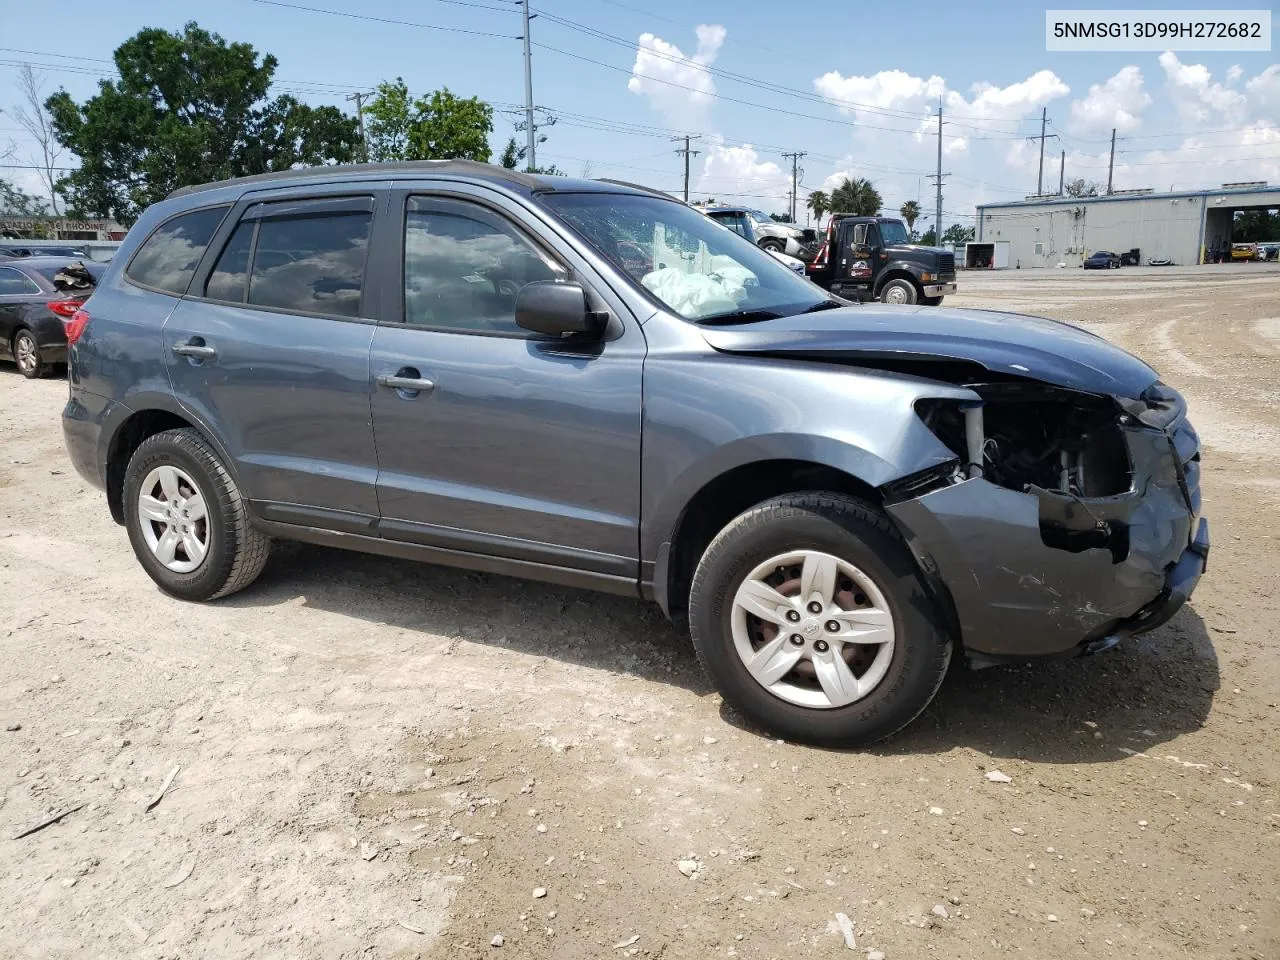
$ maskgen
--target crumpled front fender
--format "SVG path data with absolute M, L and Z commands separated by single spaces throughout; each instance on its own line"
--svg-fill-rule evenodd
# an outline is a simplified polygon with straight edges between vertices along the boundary
M 1191 543 L 1196 525 L 1191 496 L 1180 475 L 1180 465 L 1194 455 L 1194 432 L 1184 421 L 1180 436 L 1146 428 L 1125 429 L 1135 479 L 1129 493 L 1094 500 L 1034 489 L 1028 492 L 1006 489 L 981 478 L 968 479 L 886 507 L 908 541 L 924 571 L 945 587 L 953 601 L 965 650 L 997 657 L 1031 657 L 1067 653 L 1112 632 L 1162 594 L 1171 571 Z M 1124 534 L 1107 545 L 1073 550 L 1047 544 L 1041 523 L 1089 528 L 1099 523 Z

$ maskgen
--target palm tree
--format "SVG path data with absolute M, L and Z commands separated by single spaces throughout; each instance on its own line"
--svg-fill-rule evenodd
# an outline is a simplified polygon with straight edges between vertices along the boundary
M 864 216 L 875 216 L 883 205 L 883 199 L 872 183 L 864 178 L 853 179 L 847 178 L 831 193 L 831 211 Z
M 920 208 L 918 203 L 913 200 L 908 200 L 901 205 L 899 212 L 907 226 L 909 232 L 913 232 L 915 223 L 919 217 L 920 213 Z
M 816 225 L 820 226 L 823 215 L 831 209 L 831 199 L 825 192 L 818 190 L 809 194 L 806 203 L 807 208 L 811 211 L 815 219 Z

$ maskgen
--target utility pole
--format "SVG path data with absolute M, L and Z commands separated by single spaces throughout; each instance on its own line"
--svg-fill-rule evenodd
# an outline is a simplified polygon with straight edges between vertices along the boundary
M 684 178 L 683 199 L 686 204 L 689 200 L 690 166 L 690 157 L 701 152 L 691 149 L 691 140 L 700 138 L 687 135 L 680 137 L 673 137 L 672 140 L 678 142 L 683 140 L 684 146 L 675 151 L 678 155 L 682 154 L 684 158 Z
M 1061 150 L 1060 173 L 1059 196 L 1064 195 L 1065 158 L 1065 150 Z
M 942 198 L 943 178 L 951 174 L 942 171 L 943 135 L 942 103 L 940 97 L 938 111 L 937 156 L 937 172 L 926 178 L 935 180 L 936 190 L 935 223 L 935 246 L 941 246 Z
M 1116 130 L 1114 127 L 1111 136 L 1110 157 L 1108 171 L 1108 178 L 1106 191 L 1107 195 L 1111 195 L 1113 191 L 1113 174 L 1115 150 Z
M 532 77 L 530 22 L 533 16 L 530 11 L 529 0 L 522 1 L 523 24 L 523 43 L 525 82 L 525 117 L 527 140 L 527 168 L 536 170 L 536 133 L 534 119 L 534 111 Z
M 1042 108 L 1042 125 L 1041 134 L 1037 137 L 1029 137 L 1028 140 L 1039 140 L 1040 145 L 1039 154 L 1039 165 L 1036 196 L 1043 195 L 1043 169 L 1045 140 L 1049 138 L 1058 139 L 1057 135 L 1047 135 L 1046 131 L 1047 125 L 1047 107 Z
M 795 152 L 782 154 L 783 158 L 790 158 L 793 162 L 793 170 L 791 196 L 791 205 L 790 214 L 792 223 L 796 223 L 796 208 L 798 185 L 798 160 L 807 155 L 805 151 L 799 151 Z
M 372 92 L 362 91 L 346 96 L 346 100 L 355 102 L 357 111 L 358 131 L 360 142 L 360 155 L 362 163 L 368 161 L 367 143 L 363 118 L 363 101 L 365 97 L 372 96 Z

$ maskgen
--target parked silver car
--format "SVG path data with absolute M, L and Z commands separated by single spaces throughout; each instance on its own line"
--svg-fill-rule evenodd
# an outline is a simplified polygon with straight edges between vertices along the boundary
M 713 206 L 699 208 L 708 216 L 733 230 L 765 250 L 786 254 L 806 262 L 812 261 L 817 253 L 819 244 L 816 232 L 800 228 L 793 224 L 775 221 L 765 212 L 747 207 Z

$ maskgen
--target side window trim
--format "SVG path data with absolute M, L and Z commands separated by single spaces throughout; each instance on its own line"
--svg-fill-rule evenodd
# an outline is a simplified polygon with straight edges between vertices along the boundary
M 200 275 L 202 267 L 209 255 L 209 248 L 227 223 L 228 215 L 236 205 L 232 202 L 222 202 L 177 211 L 156 225 L 132 253 L 121 274 L 124 281 L 145 290 L 179 298 L 186 296 L 191 290 L 193 281 Z M 131 273 L 138 256 L 157 233 L 174 220 L 188 215 L 218 209 L 224 210 L 222 216 L 215 228 L 183 290 L 175 292 L 143 283 L 134 278 Z
M 562 272 L 567 280 L 576 279 L 575 271 L 562 258 L 506 212 L 478 198 L 445 192 L 436 192 L 416 187 L 404 188 L 395 219 L 399 234 L 398 280 L 392 317 L 379 319 L 379 325 L 429 332 L 512 339 L 541 340 L 533 331 L 487 330 L 412 323 L 408 321 L 406 267 L 408 251 L 406 242 L 410 213 L 427 212 L 423 207 L 446 208 L 452 207 L 466 215 L 478 212 L 482 215 L 474 218 L 480 222 L 498 222 L 523 241 L 543 259 Z

